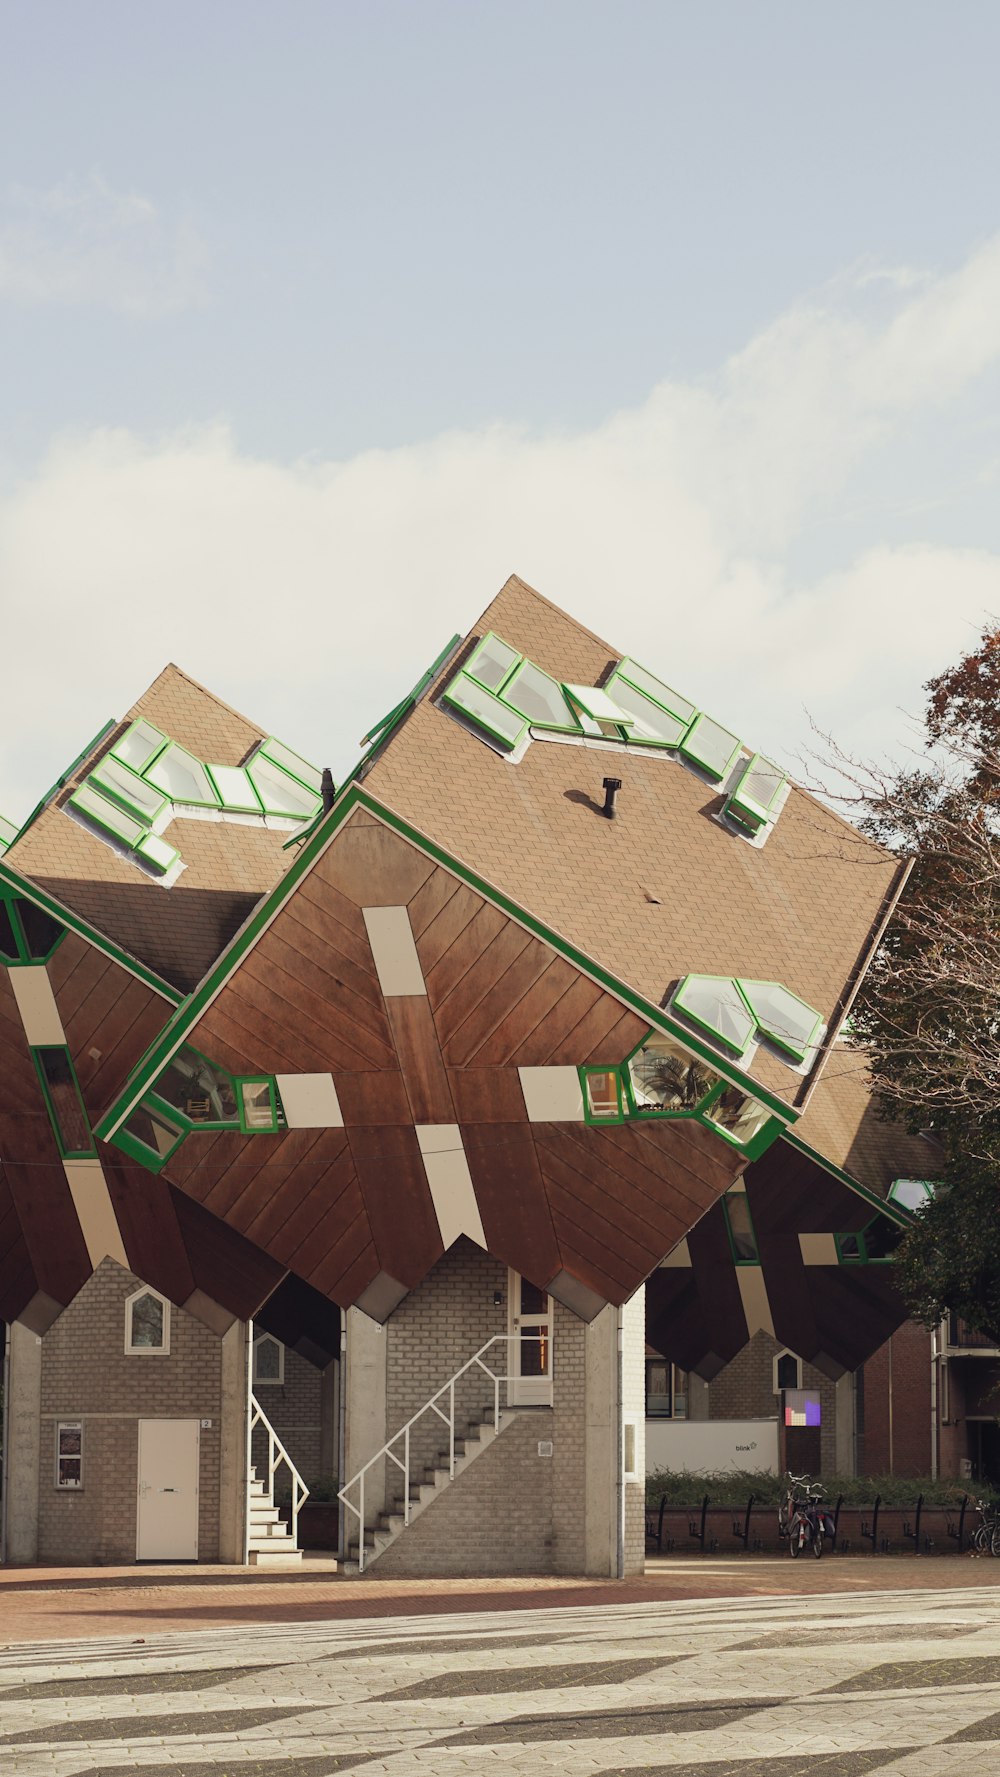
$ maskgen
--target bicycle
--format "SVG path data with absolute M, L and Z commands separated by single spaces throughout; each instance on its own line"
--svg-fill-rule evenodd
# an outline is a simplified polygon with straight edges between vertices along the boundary
M 786 1478 L 789 1484 L 778 1508 L 778 1523 L 779 1535 L 788 1540 L 789 1554 L 796 1559 L 805 1547 L 811 1548 L 814 1558 L 819 1559 L 823 1556 L 825 1542 L 829 1540 L 832 1546 L 835 1539 L 835 1525 L 833 1517 L 821 1503 L 826 1489 L 806 1475 L 796 1476 L 789 1473 Z
M 969 1540 L 970 1549 L 977 1554 L 989 1554 L 994 1557 L 1000 1556 L 1000 1506 L 995 1502 L 984 1499 L 975 1499 L 975 1504 L 980 1520 Z

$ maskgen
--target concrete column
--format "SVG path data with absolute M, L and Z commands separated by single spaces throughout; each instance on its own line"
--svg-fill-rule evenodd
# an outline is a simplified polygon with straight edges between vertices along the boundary
M 835 1466 L 838 1474 L 853 1475 L 856 1471 L 855 1425 L 855 1386 L 853 1373 L 847 1372 L 835 1383 Z
M 7 1562 L 11 1565 L 34 1564 L 38 1558 L 39 1504 L 41 1449 L 40 1411 L 41 1407 L 42 1339 L 16 1321 L 9 1328 L 9 1396 L 7 1408 L 8 1447 L 5 1453 L 5 1498 L 7 1541 Z M 49 1452 L 54 1464 L 54 1451 Z
M 617 1443 L 617 1402 L 618 1370 L 616 1309 L 608 1305 L 586 1328 L 585 1443 L 585 1572 L 602 1578 L 616 1573 L 619 1458 Z
M 642 1574 L 645 1562 L 645 1287 L 641 1286 L 622 1309 L 622 1395 L 623 1443 L 631 1448 L 633 1480 L 625 1480 L 624 1558 L 624 1576 Z
M 387 1436 L 387 1357 L 388 1341 L 385 1327 L 356 1308 L 351 1308 L 346 1315 L 346 1376 L 341 1380 L 345 1390 L 346 1415 L 346 1451 L 344 1483 L 349 1482 L 363 1466 L 385 1443 Z M 365 1519 L 369 1526 L 385 1504 L 385 1461 L 373 1466 L 365 1480 Z M 357 1519 L 348 1511 L 347 1516 L 348 1543 L 356 1540 Z M 353 1488 L 350 1498 L 357 1505 L 357 1490 Z
M 320 1474 L 324 1479 L 336 1476 L 337 1466 L 337 1445 L 339 1378 L 340 1363 L 333 1359 L 322 1372 L 320 1380 Z
M 701 1377 L 690 1371 L 688 1378 L 688 1407 L 687 1416 L 690 1421 L 709 1421 L 709 1410 L 710 1403 L 709 1384 Z
M 221 1339 L 220 1391 L 220 1473 L 219 1558 L 222 1563 L 237 1565 L 244 1561 L 245 1522 L 247 1489 L 248 1330 L 246 1321 L 235 1321 Z

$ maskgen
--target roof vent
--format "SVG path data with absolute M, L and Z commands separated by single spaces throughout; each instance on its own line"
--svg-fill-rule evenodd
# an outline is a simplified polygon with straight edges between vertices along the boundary
M 622 780 L 611 776 L 603 778 L 603 787 L 605 791 L 605 802 L 602 812 L 608 819 L 612 820 L 616 818 L 616 796 L 622 785 Z

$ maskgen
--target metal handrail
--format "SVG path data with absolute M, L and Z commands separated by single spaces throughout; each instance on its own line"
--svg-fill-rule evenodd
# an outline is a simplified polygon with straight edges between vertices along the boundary
M 297 1531 L 298 1511 L 309 1495 L 309 1490 L 255 1396 L 251 1395 L 252 1414 L 250 1425 L 250 1437 L 258 1423 L 264 1427 L 268 1438 L 268 1464 L 269 1492 L 273 1505 L 275 1472 L 282 1463 L 286 1465 L 291 1476 L 292 1485 L 291 1504 L 291 1529 L 293 1542 L 298 1546 Z
M 365 1565 L 365 1482 L 368 1471 L 385 1458 L 394 1463 L 403 1474 L 403 1510 L 404 1526 L 409 1526 L 411 1513 L 410 1486 L 410 1434 L 412 1427 L 426 1414 L 433 1411 L 449 1429 L 449 1479 L 453 1481 L 455 1473 L 455 1384 L 468 1372 L 477 1367 L 491 1379 L 494 1391 L 494 1425 L 498 1433 L 500 1428 L 500 1389 L 503 1384 L 523 1379 L 519 1376 L 499 1374 L 483 1361 L 484 1355 L 493 1345 L 537 1341 L 541 1343 L 552 1337 L 549 1332 L 520 1332 L 494 1335 L 429 1398 L 338 1492 L 338 1497 L 359 1522 L 359 1571 L 363 1573 Z M 358 1486 L 358 1505 L 348 1498 L 348 1491 Z M 393 1448 L 403 1440 L 402 1458 L 396 1454 Z M 448 1397 L 447 1411 L 438 1404 L 444 1396 Z

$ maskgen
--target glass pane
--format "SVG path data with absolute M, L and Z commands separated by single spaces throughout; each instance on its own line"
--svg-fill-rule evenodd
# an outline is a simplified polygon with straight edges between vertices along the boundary
M 509 703 L 531 721 L 540 724 L 550 724 L 576 730 L 577 725 L 574 715 L 559 685 L 527 660 L 515 673 L 503 692 L 504 701 Z
M 633 718 L 632 739 L 656 739 L 675 746 L 679 743 L 686 731 L 687 724 L 657 707 L 641 692 L 623 680 L 617 678 L 612 681 L 610 689 L 617 704 Z
M 704 1063 L 663 1034 L 651 1036 L 629 1063 L 631 1083 L 639 1111 L 651 1112 L 656 1111 L 680 1113 L 692 1111 L 718 1083 L 719 1077 Z
M 321 791 L 322 777 L 321 770 L 309 763 L 273 737 L 269 737 L 262 745 L 261 752 L 284 770 L 318 795 Z
M 36 1051 L 47 1086 L 63 1149 L 67 1154 L 92 1152 L 92 1140 L 76 1084 L 71 1062 L 66 1050 L 59 1048 L 49 1048 Z
M 145 830 L 143 824 L 135 820 L 95 790 L 84 784 L 71 796 L 69 806 L 80 812 L 130 847 L 134 846 Z
M 18 898 L 16 903 L 17 911 L 29 955 L 34 959 L 43 960 L 48 956 L 63 933 L 63 926 L 45 911 L 24 898 Z M 2 938 L 2 915 L 0 915 L 0 938 Z
M 549 1373 L 549 1336 L 546 1330 L 522 1330 L 520 1337 L 520 1375 L 525 1378 L 534 1377 L 546 1377 Z
M 719 1096 L 705 1114 L 707 1119 L 723 1127 L 739 1142 L 746 1143 L 756 1135 L 768 1120 L 770 1112 L 734 1085 L 725 1087 Z
M 270 1082 L 265 1081 L 245 1081 L 240 1083 L 240 1089 L 244 1125 L 249 1129 L 274 1129 L 275 1119 Z
M 782 985 L 774 982 L 740 980 L 740 985 L 745 998 L 764 1034 L 801 1061 L 818 1034 L 822 1021 L 819 1013 Z
M 259 813 L 260 805 L 247 772 L 243 768 L 211 764 L 209 770 L 223 804 L 226 808 L 239 812 Z
M 868 1260 L 888 1258 L 899 1244 L 904 1231 L 887 1217 L 879 1215 L 864 1229 L 864 1242 Z
M 254 1371 L 256 1380 L 269 1381 L 278 1381 L 280 1373 L 280 1351 L 276 1342 L 271 1337 L 266 1337 L 256 1342 L 254 1350 Z
M 147 771 L 148 781 L 158 787 L 174 802 L 217 807 L 218 801 L 205 769 L 195 757 L 179 746 L 171 745 Z
M 520 1316 L 548 1316 L 548 1298 L 547 1293 L 522 1277 L 520 1281 Z
M 624 659 L 614 674 L 615 688 L 612 694 L 618 697 L 618 677 L 625 680 L 679 718 L 687 726 L 697 713 L 695 705 L 666 685 L 630 659 Z
M 647 1361 L 646 1370 L 646 1414 L 666 1417 L 670 1416 L 672 1408 L 670 1381 L 670 1365 L 665 1361 Z
M 318 811 L 321 805 L 320 798 L 302 786 L 277 766 L 258 754 L 247 767 L 247 771 L 265 811 L 270 814 L 309 819 Z
M 726 730 L 718 723 L 706 715 L 700 715 L 695 721 L 682 745 L 682 752 L 696 763 L 702 765 L 711 776 L 717 779 L 725 774 L 739 750 L 741 744 L 737 736 Z
M 141 773 L 144 768 L 166 742 L 166 737 L 143 719 L 139 719 L 115 744 L 113 750 L 114 754 L 137 773 Z
M 592 1116 L 616 1118 L 620 1115 L 618 1074 L 615 1070 L 589 1071 L 585 1077 L 589 1111 Z
M 188 1048 L 184 1048 L 172 1060 L 168 1067 L 155 1083 L 155 1093 L 195 1122 L 216 1122 L 237 1124 L 239 1120 L 234 1086 L 229 1075 Z
M 495 636 L 488 636 L 472 658 L 466 670 L 478 681 L 490 690 L 497 689 L 520 657 L 518 652 Z
M 158 874 L 165 875 L 177 861 L 180 855 L 175 847 L 161 836 L 146 833 L 135 848 L 137 856 L 146 860 Z
M 134 1347 L 148 1349 L 162 1349 L 164 1342 L 164 1304 L 154 1295 L 143 1295 L 131 1304 L 130 1344 Z
M 526 729 L 525 719 L 481 687 L 464 673 L 460 673 L 451 683 L 444 694 L 446 700 L 496 736 L 505 744 L 514 746 Z
M 786 1353 L 778 1359 L 776 1378 L 779 1390 L 792 1389 L 797 1388 L 799 1384 L 798 1367 L 798 1360 L 791 1354 Z
M 921 1210 L 933 1192 L 934 1186 L 929 1181 L 905 1179 L 898 1179 L 893 1182 L 889 1192 L 889 1199 L 914 1212 Z
M 5 817 L 0 816 L 0 853 L 14 842 L 18 835 L 19 829 L 16 824 Z
M 751 759 L 734 792 L 734 799 L 738 802 L 748 801 L 752 807 L 766 812 L 779 793 L 785 782 L 785 774 L 770 762 L 758 755 Z
M 737 1261 L 757 1262 L 759 1256 L 753 1229 L 749 1206 L 745 1193 L 735 1192 L 725 1196 L 724 1205 L 730 1232 L 734 1254 Z
M 164 807 L 165 801 L 163 794 L 109 754 L 91 772 L 88 782 L 112 798 L 122 800 L 130 813 L 143 820 L 152 822 Z
M 60 1456 L 80 1456 L 82 1448 L 82 1428 L 78 1425 L 61 1425 L 58 1432 Z
M 62 1487 L 78 1487 L 81 1483 L 81 1457 L 61 1458 L 58 1465 L 58 1484 Z
M 156 1113 L 141 1103 L 125 1123 L 124 1131 L 161 1158 L 165 1158 L 182 1134 L 181 1130 L 172 1126 Z
M 5 901 L 0 900 L 0 955 L 10 960 L 18 960 L 18 950 L 8 905 Z
M 855 1233 L 845 1233 L 838 1237 L 840 1257 L 847 1260 L 860 1259 L 861 1255 L 860 1237 Z
M 736 1053 L 743 1054 L 754 1033 L 754 1020 L 734 981 L 728 978 L 705 976 L 689 976 L 682 983 L 674 997 L 674 1005 Z
M 675 1367 L 673 1371 L 673 1390 L 674 1396 L 673 1415 L 676 1419 L 686 1418 L 688 1372 L 681 1371 Z

